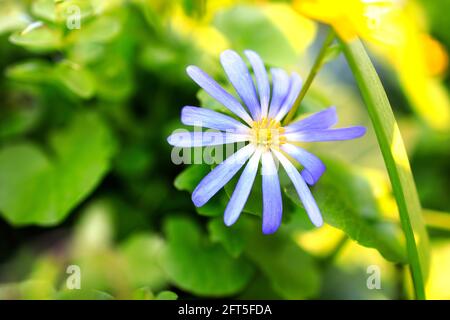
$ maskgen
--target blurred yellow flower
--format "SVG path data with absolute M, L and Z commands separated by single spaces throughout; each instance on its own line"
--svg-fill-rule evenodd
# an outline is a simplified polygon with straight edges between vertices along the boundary
M 396 71 L 407 96 L 416 112 L 427 124 L 436 129 L 445 130 L 450 129 L 450 102 L 446 92 L 439 81 L 435 76 L 445 72 L 448 62 L 447 54 L 441 45 L 424 31 L 426 28 L 420 15 L 420 8 L 412 1 L 380 0 L 294 0 L 294 8 L 304 15 L 312 19 L 331 25 L 341 39 L 348 42 L 359 36 L 374 46 L 375 51 L 392 64 Z
M 294 7 L 303 14 L 315 20 L 331 25 L 342 39 L 346 41 L 350 41 L 359 35 L 366 34 L 370 29 L 369 27 L 374 19 L 365 13 L 367 4 L 360 0 L 343 0 L 339 1 L 331 0 L 294 0 Z
M 170 12 L 168 16 L 170 26 L 177 34 L 190 39 L 204 52 L 212 56 L 217 56 L 223 51 L 233 46 L 232 41 L 214 25 L 214 19 L 221 11 L 224 12 L 238 7 L 243 8 L 254 8 L 254 13 L 266 18 L 267 22 L 277 30 L 285 38 L 292 48 L 295 53 L 303 52 L 314 40 L 316 33 L 316 27 L 315 23 L 298 13 L 288 3 L 270 3 L 269 1 L 259 0 L 237 1 L 239 0 L 210 0 L 206 1 L 198 1 L 196 9 L 189 12 L 179 2 L 175 2 L 171 5 Z
M 201 50 L 212 55 L 217 55 L 224 50 L 228 48 L 229 44 L 227 39 L 213 26 L 210 23 L 212 16 L 215 11 L 207 10 L 202 17 L 192 17 L 186 14 L 180 4 L 174 6 L 173 11 L 170 17 L 170 26 L 179 34 L 185 37 L 193 39 Z

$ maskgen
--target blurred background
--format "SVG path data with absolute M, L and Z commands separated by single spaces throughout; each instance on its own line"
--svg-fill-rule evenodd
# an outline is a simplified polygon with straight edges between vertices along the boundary
M 314 229 L 296 200 L 285 197 L 283 225 L 274 236 L 261 235 L 261 196 L 255 193 L 238 223 L 230 229 L 224 226 L 221 218 L 229 195 L 225 189 L 202 208 L 194 208 L 189 194 L 210 167 L 176 165 L 171 162 L 171 149 L 165 138 L 180 125 L 180 111 L 185 104 L 219 108 L 185 73 L 186 65 L 196 64 L 228 88 L 218 59 L 221 51 L 231 48 L 241 53 L 248 48 L 260 53 L 268 67 L 275 66 L 307 76 L 330 24 L 346 42 L 359 35 L 370 53 L 388 95 L 408 151 L 430 238 L 430 266 L 426 273 L 428 299 L 450 299 L 450 119 L 448 58 L 450 22 L 445 13 L 450 11 L 450 0 L 334 1 L 133 0 L 0 0 L 0 299 L 186 299 L 223 297 L 241 299 L 402 299 L 412 297 L 404 243 L 397 212 L 386 170 L 367 112 L 344 57 L 338 54 L 322 69 L 298 111 L 300 115 L 336 105 L 340 125 L 366 125 L 369 131 L 363 139 L 339 143 L 310 144 L 307 148 L 324 158 L 328 171 L 312 190 L 328 222 L 323 228 Z M 375 269 L 380 275 L 381 287 L 369 285 Z

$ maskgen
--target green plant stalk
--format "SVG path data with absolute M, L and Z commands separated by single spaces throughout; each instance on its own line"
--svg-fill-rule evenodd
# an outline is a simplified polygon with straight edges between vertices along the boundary
M 320 51 L 318 54 L 309 74 L 299 94 L 291 109 L 285 118 L 282 124 L 288 124 L 292 120 L 296 113 L 302 101 L 310 87 L 315 77 L 319 71 L 326 57 L 327 51 L 329 47 L 335 38 L 335 33 L 333 29 L 330 29 L 329 33 L 324 41 Z
M 405 235 L 408 257 L 416 299 L 425 299 L 425 280 L 428 273 L 429 263 L 429 242 L 416 189 L 405 148 L 389 101 L 374 67 L 361 42 L 358 39 L 349 43 L 342 42 L 343 51 L 358 85 L 368 110 L 387 169 L 398 208 L 403 231 Z

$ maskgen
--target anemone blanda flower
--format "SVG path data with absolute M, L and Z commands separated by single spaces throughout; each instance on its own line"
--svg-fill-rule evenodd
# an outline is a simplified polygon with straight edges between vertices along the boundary
M 212 97 L 243 121 L 209 109 L 189 106 L 183 107 L 181 119 L 184 124 L 189 125 L 201 124 L 206 128 L 217 130 L 213 132 L 181 132 L 172 134 L 167 140 L 170 144 L 177 147 L 194 147 L 218 145 L 227 143 L 246 142 L 247 144 L 222 162 L 204 177 L 192 193 L 192 201 L 198 207 L 203 206 L 223 187 L 227 184 L 240 169 L 245 166 L 224 212 L 224 222 L 228 227 L 236 222 L 248 199 L 261 162 L 262 188 L 263 198 L 262 229 L 264 234 L 274 233 L 281 224 L 282 210 L 282 201 L 277 162 L 281 164 L 294 186 L 312 223 L 317 226 L 321 226 L 323 221 L 320 211 L 307 185 L 314 185 L 325 171 L 325 166 L 319 158 L 297 145 L 302 142 L 346 140 L 357 138 L 365 134 L 365 128 L 360 126 L 341 128 L 330 128 L 337 123 L 336 108 L 331 107 L 283 127 L 280 123 L 292 106 L 300 92 L 302 85 L 301 77 L 293 71 L 290 76 L 284 69 L 271 68 L 272 82 L 272 89 L 263 61 L 255 52 L 248 50 L 244 52 L 253 69 L 256 85 L 243 59 L 235 51 L 227 50 L 221 54 L 221 63 L 227 76 L 246 108 L 241 103 L 198 67 L 189 65 L 187 72 L 190 77 Z M 301 174 L 288 157 L 302 165 Z

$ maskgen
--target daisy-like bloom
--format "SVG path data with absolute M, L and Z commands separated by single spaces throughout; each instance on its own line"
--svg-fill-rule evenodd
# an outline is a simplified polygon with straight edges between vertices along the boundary
M 205 176 L 192 193 L 192 201 L 198 208 L 206 203 L 237 174 L 240 169 L 244 168 L 224 213 L 224 222 L 228 227 L 236 222 L 248 199 L 261 162 L 263 203 L 262 222 L 262 230 L 265 235 L 275 232 L 281 224 L 282 212 L 282 201 L 277 162 L 281 164 L 294 186 L 312 223 L 317 226 L 324 224 L 321 214 L 308 186 L 316 183 L 325 170 L 325 166 L 319 158 L 300 147 L 299 143 L 308 142 L 346 140 L 360 137 L 365 134 L 365 128 L 360 126 L 344 128 L 330 128 L 337 123 L 336 109 L 332 107 L 316 113 L 283 127 L 280 123 L 292 106 L 300 92 L 302 85 L 301 77 L 295 71 L 289 75 L 286 71 L 275 67 L 270 70 L 272 77 L 272 88 L 262 59 L 255 52 L 247 50 L 245 54 L 253 68 L 255 83 L 243 59 L 235 51 L 227 50 L 221 54 L 221 63 L 227 76 L 246 108 L 235 98 L 204 72 L 196 66 L 189 66 L 186 73 L 212 97 L 243 121 L 209 109 L 187 106 L 183 108 L 181 119 L 185 125 L 196 125 L 200 123 L 206 128 L 218 130 L 213 132 L 181 132 L 172 134 L 168 139 L 169 144 L 178 147 L 193 147 L 219 145 L 227 143 L 243 142 L 248 143 L 221 163 Z M 303 169 L 300 173 L 289 158 L 302 165 Z

